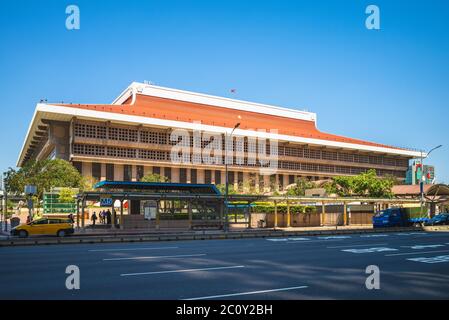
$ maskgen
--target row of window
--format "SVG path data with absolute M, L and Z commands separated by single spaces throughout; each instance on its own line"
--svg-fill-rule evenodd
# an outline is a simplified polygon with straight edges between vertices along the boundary
M 74 167 L 82 174 L 91 175 L 95 180 L 99 181 L 103 178 L 102 173 L 101 163 L 91 163 L 91 172 L 83 172 L 83 167 L 81 162 L 73 162 Z M 220 170 L 204 170 L 204 183 L 209 184 L 214 183 L 217 185 L 224 184 L 225 181 L 222 181 L 222 175 Z M 179 183 L 188 183 L 188 174 L 187 170 L 190 170 L 190 182 L 194 184 L 198 182 L 198 173 L 196 169 L 179 168 Z M 243 172 L 233 171 L 228 171 L 228 180 L 231 185 L 237 183 L 240 188 L 243 186 L 244 178 Z M 257 181 L 256 173 L 249 173 L 248 183 L 249 187 L 254 187 L 258 181 L 259 187 L 265 187 L 265 180 L 263 175 L 259 175 L 259 180 Z M 172 170 L 169 166 L 164 168 L 158 167 L 152 167 L 152 173 L 160 175 L 163 169 L 163 174 L 170 182 L 172 179 Z M 116 179 L 115 174 L 115 168 L 114 164 L 105 164 L 106 174 L 105 179 L 109 181 L 113 181 Z M 132 165 L 123 165 L 123 181 L 132 181 Z M 139 181 L 144 177 L 144 167 L 140 165 L 136 165 L 136 180 Z M 288 184 L 294 183 L 298 176 L 292 175 L 288 175 Z M 276 179 L 276 175 L 271 175 L 270 178 L 269 186 L 274 187 Z M 283 174 L 278 177 L 278 183 L 281 189 L 283 188 L 284 184 Z M 307 177 L 310 179 L 313 177 Z
M 105 156 L 117 158 L 139 159 L 163 161 L 170 161 L 170 153 L 165 151 L 146 150 L 127 148 L 109 147 L 74 144 L 74 153 L 78 155 L 84 155 Z M 304 163 L 285 161 L 278 161 L 278 168 L 281 169 L 314 172 L 346 174 L 358 174 L 364 172 L 366 172 L 367 168 L 349 167 L 334 165 L 329 165 L 309 163 Z M 393 175 L 399 177 L 404 177 L 404 171 L 382 170 L 377 169 L 378 175 Z M 251 163 L 248 158 L 245 158 L 243 163 L 239 164 L 234 160 L 234 165 L 239 166 L 261 167 L 258 162 Z M 100 174 L 97 167 L 96 176 Z M 129 175 L 125 174 L 123 175 L 127 177 Z
M 101 125 L 86 124 L 80 123 L 74 123 L 74 136 L 81 137 L 116 140 L 130 142 L 139 142 L 149 144 L 169 144 L 173 145 L 179 143 L 179 141 L 170 141 L 170 134 L 165 132 L 145 130 L 141 130 L 139 139 L 139 130 L 130 128 L 108 127 Z M 283 156 L 288 156 L 311 159 L 318 159 L 381 165 L 404 167 L 408 166 L 408 159 L 356 154 L 299 147 L 283 146 L 278 146 L 278 155 Z M 248 143 L 248 139 L 245 139 L 243 147 L 244 152 L 256 152 L 254 144 Z M 199 138 L 192 135 L 190 137 L 190 147 L 193 147 L 193 140 Z M 223 135 L 221 143 L 223 151 L 225 147 L 225 139 Z M 202 148 L 209 144 L 209 141 L 201 141 Z M 268 142 L 266 149 L 268 155 L 270 151 L 270 146 Z M 236 150 L 237 141 L 234 145 L 234 150 Z M 95 153 L 95 150 L 90 151 Z

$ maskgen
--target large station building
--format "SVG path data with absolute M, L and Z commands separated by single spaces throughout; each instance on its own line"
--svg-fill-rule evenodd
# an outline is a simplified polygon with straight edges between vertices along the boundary
M 172 182 L 225 184 L 225 164 L 189 163 L 176 163 L 172 161 L 170 152 L 175 143 L 169 139 L 174 129 L 182 129 L 190 131 L 200 130 L 228 136 L 236 124 L 240 123 L 233 136 L 244 137 L 244 162 L 229 164 L 229 183 L 242 190 L 248 188 L 262 191 L 281 190 L 301 176 L 311 180 L 320 180 L 339 175 L 355 175 L 374 168 L 379 176 L 393 175 L 400 179 L 405 179 L 410 160 L 421 156 L 421 152 L 321 132 L 316 127 L 316 113 L 308 112 L 172 89 L 140 83 L 133 83 L 110 104 L 38 103 L 16 165 L 21 166 L 31 159 L 60 158 L 70 161 L 83 175 L 92 177 L 96 180 L 139 181 L 146 173 L 157 173 L 165 176 Z M 247 158 L 248 140 L 262 135 L 268 139 L 277 140 L 277 169 L 275 174 L 263 175 L 256 164 Z M 202 147 L 208 146 L 203 140 Z

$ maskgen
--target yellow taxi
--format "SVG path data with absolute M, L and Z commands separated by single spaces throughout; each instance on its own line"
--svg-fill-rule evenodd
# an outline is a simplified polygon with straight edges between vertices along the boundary
M 59 237 L 64 237 L 74 233 L 74 230 L 72 220 L 68 218 L 41 218 L 26 224 L 22 224 L 16 227 L 11 230 L 11 236 L 18 236 L 22 238 L 26 238 L 30 235 L 55 235 Z

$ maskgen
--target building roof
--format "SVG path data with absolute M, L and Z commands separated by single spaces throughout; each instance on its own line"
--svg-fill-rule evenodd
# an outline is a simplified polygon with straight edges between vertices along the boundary
M 392 189 L 392 193 L 396 196 L 416 196 L 420 195 L 420 185 L 395 185 Z M 442 184 L 425 184 L 423 187 L 423 191 L 425 195 L 449 195 L 449 186 Z
M 117 189 L 125 191 L 130 191 L 135 190 L 158 193 L 177 192 L 189 193 L 198 194 L 203 194 L 220 195 L 220 192 L 215 185 L 211 184 L 195 184 L 179 183 L 157 182 L 146 182 L 124 181 L 102 181 L 97 183 L 94 187 L 94 189 L 102 189 L 106 190 Z
M 222 133 L 230 132 L 237 122 L 241 123 L 240 127 L 235 131 L 235 135 L 253 136 L 305 144 L 366 151 L 400 155 L 411 158 L 421 156 L 420 152 L 322 132 L 316 128 L 316 114 L 309 112 L 207 95 L 137 83 L 133 83 L 111 104 L 38 104 L 27 134 L 18 162 L 19 167 L 22 163 L 28 149 L 40 124 L 43 119 L 69 121 L 73 116 L 80 119 L 97 120 L 171 128 L 182 128 L 190 130 L 199 130 Z

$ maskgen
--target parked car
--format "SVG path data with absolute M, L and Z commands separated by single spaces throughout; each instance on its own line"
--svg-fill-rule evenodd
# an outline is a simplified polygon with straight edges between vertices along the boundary
M 426 225 L 432 226 L 437 225 L 449 225 L 449 213 L 442 213 L 437 215 L 436 215 L 427 221 L 425 224 Z
M 73 225 L 71 220 L 66 218 L 41 218 L 28 223 L 19 225 L 11 230 L 11 236 L 18 236 L 22 238 L 26 238 L 30 235 L 55 235 L 59 237 L 64 237 L 74 233 Z

